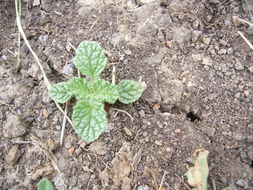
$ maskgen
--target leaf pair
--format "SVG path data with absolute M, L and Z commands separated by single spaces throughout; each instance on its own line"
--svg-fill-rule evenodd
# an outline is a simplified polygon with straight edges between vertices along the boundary
M 51 98 L 55 101 L 60 103 L 64 103 L 70 99 L 74 96 L 75 96 L 77 100 L 84 100 L 88 101 L 91 100 L 101 102 L 116 103 L 114 102 L 118 99 L 119 95 L 116 85 L 114 85 L 106 81 L 101 79 L 97 79 L 94 81 L 89 82 L 86 80 L 87 79 L 74 77 L 70 81 L 66 82 L 59 83 L 55 85 L 50 89 L 49 94 Z
M 77 49 L 76 55 L 73 61 L 76 67 L 80 70 L 82 74 L 90 77 L 90 80 L 75 77 L 68 81 L 59 83 L 52 86 L 49 92 L 49 96 L 55 101 L 60 103 L 64 103 L 74 97 L 78 100 L 77 104 L 74 108 L 72 119 L 76 133 L 83 139 L 88 142 L 95 141 L 105 129 L 107 123 L 106 114 L 103 103 L 107 102 L 111 104 L 115 103 L 117 99 L 125 104 L 131 103 L 137 100 L 141 95 L 143 91 L 143 87 L 139 83 L 129 80 L 122 80 L 117 86 L 109 82 L 99 78 L 100 73 L 104 70 L 107 59 L 101 47 L 95 42 L 85 41 L 80 43 Z

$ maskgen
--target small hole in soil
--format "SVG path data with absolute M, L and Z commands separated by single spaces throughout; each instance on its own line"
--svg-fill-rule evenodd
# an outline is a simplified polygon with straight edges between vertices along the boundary
M 249 166 L 253 167 L 253 161 L 251 161 L 251 165 Z
M 190 112 L 186 114 L 186 117 L 190 119 L 191 122 L 193 122 L 197 120 L 198 122 L 200 119 L 200 117 L 192 112 Z

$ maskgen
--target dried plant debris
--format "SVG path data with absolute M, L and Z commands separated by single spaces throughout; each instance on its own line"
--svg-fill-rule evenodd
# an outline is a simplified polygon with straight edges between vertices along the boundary
M 193 187 L 193 190 L 207 190 L 207 185 L 208 171 L 209 173 L 207 158 L 209 153 L 207 150 L 203 149 L 197 149 L 194 154 L 194 166 L 189 168 L 189 169 L 186 174 L 188 179 L 188 183 Z
M 134 153 L 130 144 L 131 143 L 123 143 L 122 147 L 120 149 L 117 153 L 115 157 L 111 162 L 112 168 L 109 172 L 108 168 L 105 168 L 100 174 L 100 178 L 102 182 L 104 188 L 108 187 L 110 186 L 109 181 L 112 180 L 113 184 L 112 186 L 116 189 L 129 190 L 133 189 L 132 188 L 132 177 L 133 173 L 136 169 L 136 167 L 140 161 L 140 159 L 142 150 L 141 148 L 138 152 Z

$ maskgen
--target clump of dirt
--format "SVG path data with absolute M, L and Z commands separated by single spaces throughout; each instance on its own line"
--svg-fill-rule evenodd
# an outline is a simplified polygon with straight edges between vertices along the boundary
M 161 185 L 164 189 L 187 189 L 185 174 L 192 155 L 196 149 L 203 148 L 209 151 L 209 170 L 208 189 L 212 189 L 214 180 L 217 189 L 252 189 L 253 185 L 253 79 L 253 60 L 252 51 L 236 31 L 241 31 L 252 42 L 253 33 L 248 25 L 235 22 L 234 16 L 250 21 L 251 2 L 247 5 L 244 1 L 232 0 L 223 1 L 219 0 L 140 0 L 136 1 L 126 0 L 87 1 L 79 0 L 50 1 L 48 0 L 23 2 L 21 20 L 28 39 L 41 61 L 50 81 L 54 83 L 67 80 L 77 74 L 72 61 L 75 53 L 68 42 L 76 46 L 83 40 L 96 40 L 106 49 L 110 63 L 101 76 L 111 81 L 112 65 L 116 67 L 116 80 L 126 79 L 141 80 L 148 85 L 143 95 L 137 102 L 130 105 L 117 104 L 108 106 L 108 115 L 109 123 L 105 132 L 96 142 L 88 144 L 77 137 L 73 129 L 67 123 L 63 147 L 59 143 L 63 117 L 50 99 L 40 71 L 22 39 L 20 51 L 20 65 L 17 64 L 18 44 L 18 31 L 16 26 L 14 1 L 2 0 L 0 4 L 0 40 L 0 124 L 2 128 L 0 132 L 0 185 L 4 190 L 14 187 L 18 189 L 33 189 L 41 177 L 48 177 L 58 190 L 105 189 L 144 190 L 159 189 L 164 173 L 166 174 Z M 126 113 L 117 111 L 118 109 L 127 111 L 134 119 L 133 121 Z M 72 102 L 69 106 L 70 115 L 72 110 Z

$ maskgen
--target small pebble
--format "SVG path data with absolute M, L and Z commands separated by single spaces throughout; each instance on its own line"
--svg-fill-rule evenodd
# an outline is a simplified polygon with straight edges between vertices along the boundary
M 227 53 L 227 50 L 225 49 L 220 49 L 218 52 L 218 54 L 223 55 Z
M 248 189 L 248 184 L 245 180 L 241 179 L 240 179 L 236 182 L 236 186 L 237 185 L 244 188 L 244 189 Z
M 132 53 L 132 51 L 128 49 L 128 50 L 125 51 L 126 55 L 131 55 Z
M 48 139 L 47 142 L 48 148 L 49 146 L 50 151 L 53 151 L 57 149 L 59 145 L 59 142 L 51 139 Z
M 235 65 L 236 70 L 243 70 L 244 68 L 244 66 L 239 62 L 238 61 Z
M 148 136 L 148 134 L 149 133 L 145 132 L 143 134 L 144 137 Z
M 73 155 L 75 151 L 75 149 L 76 148 L 72 147 L 68 149 L 68 154 L 69 152 L 70 156 L 74 156 Z
M 181 133 L 181 128 L 180 130 L 179 128 L 174 131 L 176 133 Z
M 132 134 L 131 130 L 126 127 L 124 127 L 124 132 L 127 134 L 125 135 L 132 136 Z
M 146 185 L 141 185 L 137 187 L 137 190 L 149 190 L 149 187 Z
M 210 0 L 209 2 L 212 4 L 219 4 L 221 2 L 218 0 Z
M 253 150 L 249 150 L 251 151 L 248 151 L 247 156 L 248 154 L 248 158 L 252 161 L 253 161 Z
M 21 153 L 19 149 L 19 147 L 20 146 L 16 145 L 12 147 L 8 153 L 6 157 L 6 163 L 9 165 L 13 165 L 17 162 L 21 155 Z
M 173 150 L 169 147 L 167 147 L 166 150 L 166 152 L 172 152 Z
M 206 17 L 208 23 L 209 22 L 212 20 L 212 15 L 207 15 L 207 19 Z
M 202 40 L 205 45 L 209 45 L 211 41 L 211 38 L 204 36 L 202 39 Z
M 252 66 L 248 68 L 251 74 L 252 72 L 253 74 L 253 66 Z
M 6 123 L 3 127 L 3 136 L 8 138 L 17 137 L 24 135 L 26 132 L 26 128 L 20 119 L 17 115 L 9 114 L 8 116 L 7 114 L 7 119 Z
M 155 144 L 159 146 L 163 145 L 162 144 L 162 142 L 157 140 L 156 142 L 155 140 Z
M 141 118 L 145 117 L 145 113 L 142 109 L 139 113 L 140 117 L 143 117 Z

